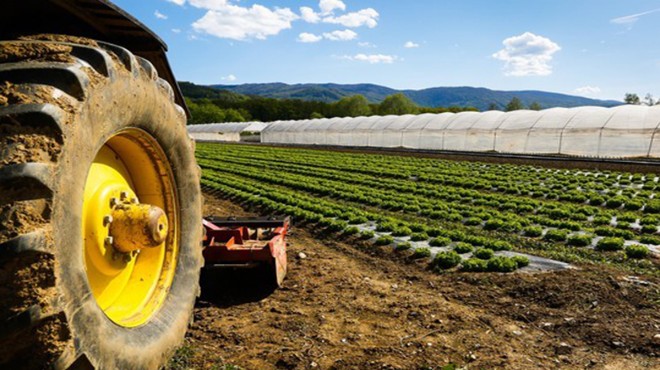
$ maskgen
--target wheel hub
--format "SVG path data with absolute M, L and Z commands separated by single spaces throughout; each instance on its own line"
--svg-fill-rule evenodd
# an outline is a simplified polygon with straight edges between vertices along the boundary
M 84 193 L 83 218 L 84 255 L 88 282 L 98 305 L 111 320 L 120 326 L 133 327 L 146 323 L 164 301 L 173 279 L 178 252 L 177 205 L 170 167 L 162 151 L 148 134 L 135 128 L 114 136 L 99 150 L 89 171 Z
M 118 204 L 113 207 L 109 229 L 109 232 L 113 248 L 120 253 L 139 253 L 141 249 L 158 247 L 166 240 L 168 229 L 167 217 L 164 211 L 158 207 L 145 204 L 139 204 L 137 198 L 133 198 L 129 199 L 125 198 L 123 202 Z

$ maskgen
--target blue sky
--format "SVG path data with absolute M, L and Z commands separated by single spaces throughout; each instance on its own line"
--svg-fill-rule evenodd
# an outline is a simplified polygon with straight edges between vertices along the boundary
M 169 56 L 177 79 L 203 84 L 230 84 L 275 82 L 298 83 L 373 83 L 401 89 L 419 89 L 438 86 L 475 86 L 501 90 L 542 90 L 600 98 L 621 100 L 626 92 L 660 96 L 660 0 L 461 0 L 187 0 L 113 0 L 117 4 L 135 16 L 161 36 L 169 46 Z

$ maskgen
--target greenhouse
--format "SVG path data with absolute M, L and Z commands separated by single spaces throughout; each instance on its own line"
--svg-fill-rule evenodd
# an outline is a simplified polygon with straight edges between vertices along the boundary
M 660 138 L 656 137 L 660 128 L 660 106 L 623 105 L 612 108 L 593 107 L 555 108 L 538 111 L 522 110 L 510 112 L 491 111 L 392 116 L 379 116 L 348 118 L 338 118 L 274 122 L 263 130 L 261 140 L 266 143 L 420 149 L 458 151 L 488 151 L 504 153 L 533 154 L 558 154 L 594 157 L 660 157 Z
M 217 141 L 224 142 L 253 141 L 260 142 L 260 134 L 267 124 L 260 122 L 240 122 L 238 123 L 216 123 L 192 125 L 188 126 L 188 132 L 196 141 L 217 142 Z

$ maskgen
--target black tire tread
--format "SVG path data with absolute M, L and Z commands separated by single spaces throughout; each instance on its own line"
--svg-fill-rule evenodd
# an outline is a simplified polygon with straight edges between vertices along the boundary
M 0 319 L 0 367 L 43 368 L 45 363 L 56 368 L 85 369 L 93 367 L 84 353 L 77 353 L 65 316 L 59 303 L 55 279 L 56 264 L 49 229 L 50 208 L 54 190 L 51 182 L 58 162 L 57 152 L 51 156 L 27 156 L 27 162 L 19 162 L 5 150 L 0 149 L 0 190 L 19 187 L 20 189 L 0 196 L 0 314 L 4 319 Z M 47 62 L 37 60 L 0 62 L 0 85 L 8 86 L 11 91 L 30 96 L 28 100 L 15 103 L 4 97 L 0 88 L 0 141 L 15 129 L 33 132 L 61 145 L 64 141 L 63 128 L 67 124 L 73 109 L 79 108 L 37 92 L 42 87 L 48 87 L 47 92 L 60 92 L 83 103 L 88 96 L 88 90 L 99 84 L 114 80 L 117 74 L 126 71 L 134 78 L 144 78 L 158 82 L 159 90 L 173 102 L 173 91 L 167 82 L 159 78 L 153 65 L 145 59 L 137 57 L 124 48 L 104 42 L 98 42 L 98 47 L 68 42 L 21 40 L 13 43 L 42 43 L 71 46 L 70 55 L 77 63 Z M 30 215 L 27 209 L 43 207 L 42 219 L 37 221 L 31 229 L 21 230 L 19 234 L 9 238 L 2 231 L 7 217 L 19 218 Z M 27 147 L 27 152 L 39 149 Z M 1 49 L 7 42 L 0 42 Z

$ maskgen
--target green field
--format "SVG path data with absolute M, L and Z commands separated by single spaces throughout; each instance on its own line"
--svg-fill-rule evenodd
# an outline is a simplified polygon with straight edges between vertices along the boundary
M 571 263 L 607 263 L 629 271 L 658 275 L 658 261 L 653 253 L 659 244 L 660 200 L 655 199 L 655 191 L 660 188 L 656 175 L 607 171 L 564 170 L 534 166 L 444 160 L 406 156 L 351 153 L 293 148 L 282 148 L 229 144 L 201 144 L 197 145 L 197 159 L 203 171 L 202 185 L 218 191 L 228 198 L 261 209 L 263 213 L 291 215 L 296 222 L 305 222 L 344 238 L 362 239 L 367 243 L 396 246 L 397 250 L 414 249 L 419 258 L 440 253 L 430 262 L 437 270 L 454 269 L 469 271 L 510 271 L 525 265 L 524 258 L 505 258 L 497 251 L 510 250 Z M 488 249 L 496 251 L 493 258 Z

